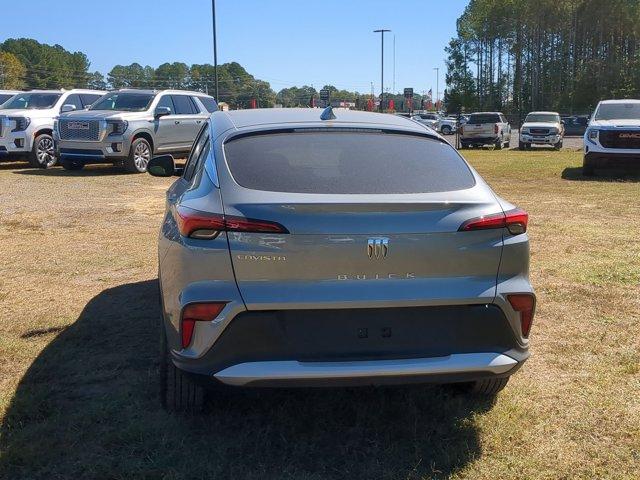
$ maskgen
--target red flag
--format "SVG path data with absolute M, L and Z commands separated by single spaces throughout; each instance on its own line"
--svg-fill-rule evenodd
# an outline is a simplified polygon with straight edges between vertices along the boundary
M 250 108 L 252 109 L 256 109 L 257 107 L 257 100 L 255 99 L 251 99 L 250 102 Z
M 390 100 L 389 101 L 389 110 L 394 111 L 395 109 L 395 104 L 393 99 L 392 99 Z
M 367 102 L 367 110 L 369 111 L 373 111 L 374 107 L 374 104 L 372 99 L 370 97 Z

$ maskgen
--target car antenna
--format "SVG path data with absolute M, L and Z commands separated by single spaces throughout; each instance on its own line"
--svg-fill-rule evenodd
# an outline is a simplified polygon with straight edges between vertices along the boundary
M 320 119 L 324 121 L 336 119 L 336 117 L 333 111 L 332 105 L 328 105 L 323 111 L 320 117 Z

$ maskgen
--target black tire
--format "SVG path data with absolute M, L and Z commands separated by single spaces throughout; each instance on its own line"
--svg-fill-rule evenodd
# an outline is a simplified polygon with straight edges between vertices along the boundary
M 28 156 L 28 161 L 30 166 L 36 168 L 49 169 L 57 164 L 57 159 L 55 152 L 53 137 L 48 134 L 44 133 L 37 136 L 34 140 L 32 150 Z
M 75 171 L 83 169 L 85 165 L 81 162 L 72 160 L 64 160 L 64 158 L 61 162 L 62 167 L 66 170 L 71 171 Z
M 495 143 L 495 150 L 501 150 L 503 147 L 503 143 L 502 139 L 498 139 Z
M 441 127 L 441 133 L 444 135 L 449 135 L 452 133 L 452 129 L 449 125 L 445 125 Z
M 509 380 L 509 377 L 504 377 L 502 378 L 497 378 L 480 380 L 472 382 L 465 383 L 461 385 L 463 391 L 468 394 L 482 396 L 493 396 L 505 388 Z
M 522 142 L 519 142 L 519 147 L 518 145 L 519 150 L 523 151 L 526 150 L 526 144 Z
M 559 142 L 558 143 L 554 145 L 554 149 L 558 151 L 563 147 L 563 142 L 561 141 Z
M 145 173 L 147 170 L 148 161 L 152 158 L 153 153 L 152 149 L 148 141 L 144 138 L 137 138 L 132 142 L 128 157 L 124 160 L 123 164 L 126 171 L 132 173 Z
M 511 146 L 511 142 L 509 138 L 509 142 L 508 140 L 505 145 L 506 148 L 510 148 Z
M 461 149 L 468 149 L 469 147 L 469 145 L 464 143 L 461 143 L 460 148 Z
M 203 410 L 204 404 L 204 388 L 175 366 L 172 361 L 169 354 L 164 326 L 161 322 L 161 347 L 160 370 L 160 392 L 162 405 L 167 411 L 183 413 L 199 413 Z

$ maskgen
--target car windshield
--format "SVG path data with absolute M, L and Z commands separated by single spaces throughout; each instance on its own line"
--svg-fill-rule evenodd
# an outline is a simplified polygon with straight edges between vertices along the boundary
M 11 98 L 14 95 L 12 94 L 0 94 L 0 105 L 1 105 Z
M 48 109 L 53 107 L 61 96 L 61 93 L 27 93 L 16 95 L 3 106 L 3 108 L 10 109 Z
M 551 114 L 533 113 L 527 115 L 525 119 L 525 123 L 560 123 L 560 118 L 558 114 Z
M 148 109 L 155 95 L 148 93 L 116 92 L 107 94 L 97 101 L 91 106 L 90 110 L 105 110 L 122 111 L 137 112 L 144 111 Z
M 475 180 L 468 166 L 451 146 L 436 140 L 420 136 L 389 133 L 355 133 L 346 132 L 308 132 L 263 134 L 231 139 L 225 146 L 226 159 L 236 182 L 244 187 L 256 190 L 280 192 L 332 194 L 400 194 L 437 192 L 467 189 L 475 185 Z
M 640 103 L 606 103 L 600 105 L 597 110 L 595 117 L 595 120 L 633 119 L 640 119 Z

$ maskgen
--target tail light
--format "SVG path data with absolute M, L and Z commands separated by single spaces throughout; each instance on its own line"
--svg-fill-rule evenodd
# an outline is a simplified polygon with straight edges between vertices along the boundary
M 499 125 L 496 123 L 494 126 L 494 133 L 497 134 L 499 133 Z
M 459 231 L 467 231 L 502 228 L 507 228 L 512 235 L 518 235 L 526 232 L 528 221 L 528 215 L 523 209 L 514 209 L 503 213 L 489 215 L 469 220 L 465 222 L 460 226 Z
M 216 302 L 214 303 L 195 303 L 185 306 L 182 312 L 181 321 L 181 342 L 182 348 L 187 348 L 191 343 L 194 329 L 196 321 L 210 321 L 216 318 L 223 309 L 227 302 Z
M 531 294 L 511 294 L 507 296 L 507 300 L 515 311 L 519 312 L 520 316 L 521 328 L 522 334 L 525 338 L 529 336 L 535 310 L 535 296 Z
M 185 207 L 179 206 L 176 210 L 176 219 L 180 233 L 184 236 L 197 239 L 214 239 L 223 231 L 231 231 L 261 233 L 277 233 L 284 234 L 289 233 L 287 229 L 279 223 L 242 217 L 208 213 L 198 211 Z

